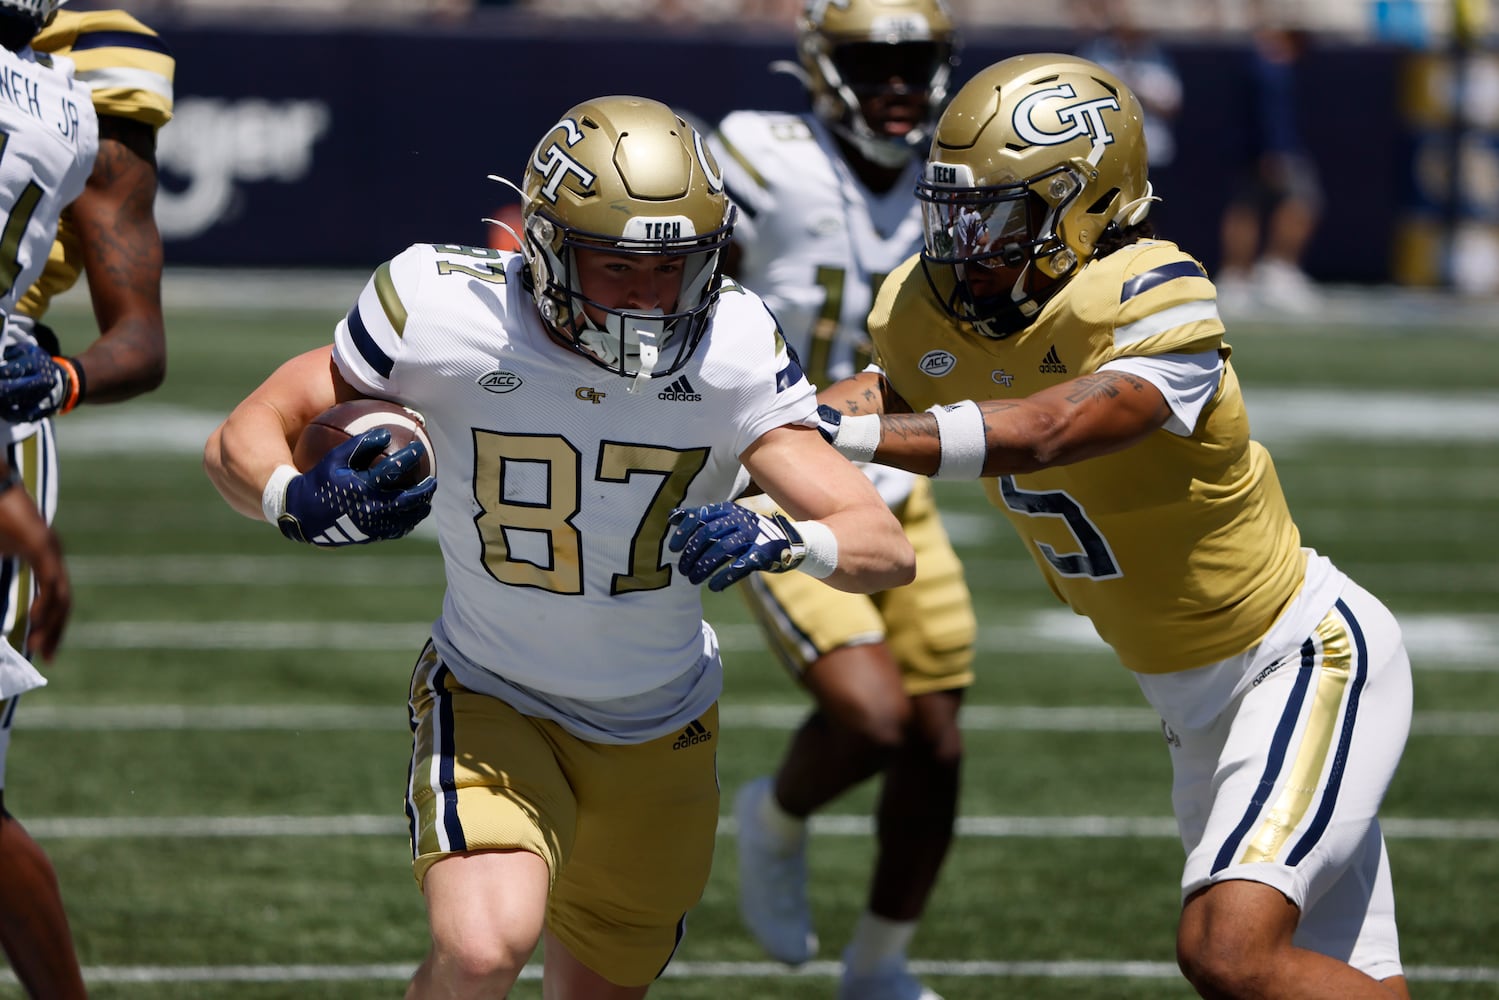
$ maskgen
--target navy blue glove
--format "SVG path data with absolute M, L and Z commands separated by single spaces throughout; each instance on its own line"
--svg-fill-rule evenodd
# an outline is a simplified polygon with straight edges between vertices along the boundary
M 309 472 L 292 478 L 287 485 L 285 511 L 277 517 L 280 529 L 289 539 L 329 547 L 399 538 L 409 533 L 429 514 L 437 480 L 431 476 L 414 485 L 405 486 L 426 452 L 423 443 L 415 441 L 389 456 L 378 457 L 390 441 L 390 430 L 378 426 L 333 448 Z
M 55 361 L 52 355 L 37 344 L 28 340 L 6 345 L 0 364 L 0 417 L 11 423 L 36 421 L 60 411 L 73 394 L 74 380 L 68 369 Z
M 782 572 L 795 568 L 806 557 L 806 547 L 796 526 L 781 513 L 763 515 L 732 502 L 725 501 L 694 508 L 677 508 L 671 513 L 670 522 L 675 528 L 668 540 L 669 551 L 682 553 L 678 567 L 694 585 L 707 580 L 710 591 L 719 592 L 753 572 Z

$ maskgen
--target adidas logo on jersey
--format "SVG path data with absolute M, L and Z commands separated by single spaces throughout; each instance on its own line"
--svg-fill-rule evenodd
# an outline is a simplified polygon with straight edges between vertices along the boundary
M 663 400 L 693 402 L 701 401 L 702 397 L 693 387 L 685 375 L 680 377 L 672 383 L 664 390 L 658 394 L 658 398 Z
M 1039 372 L 1047 374 L 1065 374 L 1069 371 L 1057 355 L 1056 346 L 1051 346 L 1038 368 Z
M 673 744 L 672 749 L 677 750 L 687 748 L 702 743 L 711 741 L 713 737 L 700 722 L 695 719 L 681 734 Z

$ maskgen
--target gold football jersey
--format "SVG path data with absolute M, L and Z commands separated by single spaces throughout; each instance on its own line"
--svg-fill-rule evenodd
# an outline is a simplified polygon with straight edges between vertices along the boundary
M 1161 429 L 1124 451 L 1034 473 L 984 480 L 991 502 L 1007 513 L 1057 597 L 1090 620 L 1128 669 L 1148 674 L 1194 669 L 1242 652 L 1257 643 L 1300 587 L 1306 558 L 1267 450 L 1250 439 L 1247 415 L 1217 312 L 1214 288 L 1198 262 L 1167 241 L 1132 244 L 1086 266 L 1047 303 L 1035 323 L 1005 340 L 985 338 L 951 320 L 935 296 L 950 293 L 954 279 L 950 268 L 930 267 L 933 289 L 915 256 L 885 283 L 869 321 L 878 361 L 897 393 L 916 409 L 968 399 L 1017 399 L 1096 370 L 1114 358 L 1219 350 L 1226 359 L 1222 379 L 1189 438 Z
M 36 51 L 68 56 L 76 66 L 76 78 L 91 86 L 93 103 L 98 115 L 129 118 L 158 129 L 172 118 L 175 61 L 156 33 L 123 11 L 72 12 L 61 10 L 31 44 Z M 54 297 L 72 287 L 82 270 L 77 233 L 67 212 L 62 213 L 57 236 L 43 273 L 16 306 L 23 315 L 40 318 Z

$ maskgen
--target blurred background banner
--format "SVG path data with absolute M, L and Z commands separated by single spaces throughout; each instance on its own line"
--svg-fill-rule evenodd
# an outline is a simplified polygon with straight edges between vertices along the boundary
M 161 133 L 159 209 L 170 266 L 370 268 L 413 242 L 490 243 L 492 229 L 481 221 L 515 199 L 487 174 L 519 179 L 532 146 L 563 110 L 583 99 L 624 91 L 662 100 L 706 124 L 735 108 L 801 110 L 805 95 L 795 80 L 767 69 L 792 49 L 791 23 L 537 17 L 518 10 L 475 11 L 463 17 L 372 20 L 236 15 L 206 19 L 175 7 L 142 11 L 177 57 L 177 120 Z M 1318 282 L 1448 284 L 1479 292 L 1499 290 L 1499 253 L 1493 197 L 1499 152 L 1494 132 L 1453 131 L 1475 117 L 1451 113 L 1455 91 L 1482 107 L 1499 71 L 1493 56 L 1414 37 L 1408 22 L 1374 10 L 1365 35 L 1308 32 L 1294 70 L 1296 128 L 1322 180 L 1326 200 L 1302 264 Z M 1221 218 L 1253 133 L 1251 40 L 1243 30 L 1154 33 L 1180 75 L 1182 99 L 1170 127 L 1175 151 L 1169 163 L 1154 166 L 1158 229 L 1216 268 Z M 1080 49 L 1091 36 L 1081 28 L 1030 27 L 1004 31 L 987 22 L 966 29 L 957 83 L 994 61 L 1023 51 Z M 1457 177 L 1447 167 L 1459 149 L 1467 160 Z M 1459 261 L 1450 250 L 1457 232 L 1468 241 Z

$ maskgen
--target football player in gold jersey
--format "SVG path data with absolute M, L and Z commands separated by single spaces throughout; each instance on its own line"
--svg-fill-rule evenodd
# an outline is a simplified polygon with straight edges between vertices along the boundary
M 12 460 L 50 519 L 56 500 L 56 464 L 40 457 L 54 455 L 52 417 L 83 403 L 114 403 L 157 388 L 165 374 L 166 345 L 160 298 L 162 247 L 153 212 L 157 183 L 155 132 L 171 118 L 174 60 L 156 34 L 124 11 L 56 12 L 61 0 L 0 0 L 0 5 L 33 10 L 45 25 L 30 43 L 35 51 L 66 56 L 74 62 L 76 78 L 89 86 L 99 123 L 99 151 L 83 193 L 62 212 L 55 243 L 41 275 L 8 318 L 11 335 L 36 344 L 22 378 L 0 378 L 0 405 L 19 418 L 12 425 Z M 85 994 L 54 870 L 44 851 L 7 815 L 0 830 L 0 939 L 18 975 L 36 995 L 67 999 Z M 71 287 L 82 273 L 86 275 L 99 335 L 69 358 L 52 359 L 64 353 L 55 336 L 40 322 L 52 298 Z M 25 634 L 28 602 L 10 591 L 15 608 L 0 607 L 6 621 Z
M 1173 802 L 1186 854 L 1177 949 L 1181 970 L 1204 997 L 1405 997 L 1388 860 L 1377 814 L 1410 730 L 1411 674 L 1398 625 L 1384 606 L 1300 540 L 1267 451 L 1252 438 L 1211 283 L 1196 260 L 1145 227 L 1151 201 L 1139 102 L 1115 76 L 1072 55 L 1032 54 L 997 62 L 966 83 L 941 117 L 918 194 L 925 208 L 925 249 L 885 281 L 870 320 L 876 364 L 821 393 L 824 431 L 846 455 L 932 475 L 979 480 L 1021 535 L 1053 593 L 1093 623 L 1161 715 L 1173 763 Z

